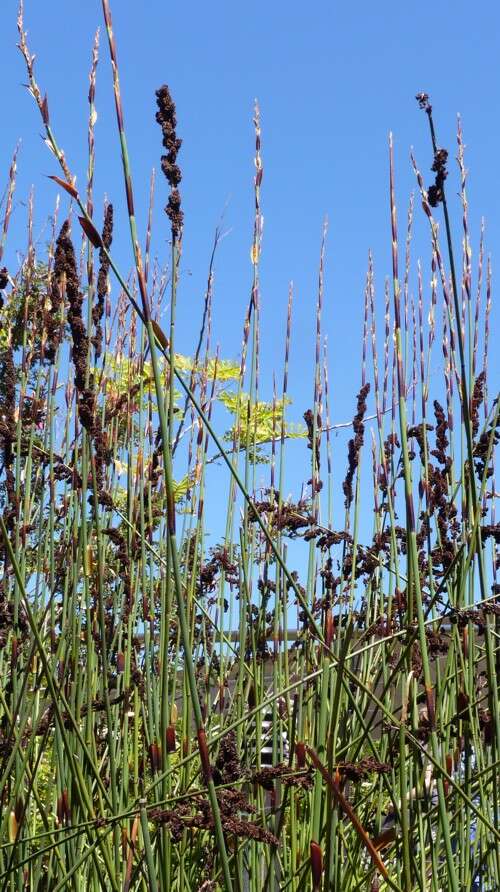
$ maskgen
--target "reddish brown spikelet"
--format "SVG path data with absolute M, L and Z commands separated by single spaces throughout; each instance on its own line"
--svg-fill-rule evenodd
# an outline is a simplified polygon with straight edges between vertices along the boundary
M 298 768 L 304 768 L 306 764 L 306 751 L 304 742 L 297 742 L 295 745 L 295 753 L 297 765 Z
M 176 731 L 174 725 L 169 725 L 166 729 L 166 751 L 169 753 L 173 753 L 176 749 Z
M 149 755 L 151 767 L 152 771 L 155 772 L 159 771 L 161 767 L 161 749 L 158 743 L 152 743 L 149 747 Z
M 311 873 L 312 873 L 313 887 L 315 890 L 320 889 L 323 870 L 323 856 L 321 847 L 316 842 L 311 840 L 310 845 Z
M 434 690 L 432 686 L 428 687 L 426 685 L 425 691 L 426 695 L 427 711 L 429 722 L 430 728 L 435 728 L 435 695 Z
M 66 825 L 70 823 L 71 817 L 71 811 L 69 803 L 69 795 L 68 790 L 66 787 L 57 799 L 56 810 L 57 820 L 60 825 Z
M 197 733 L 200 758 L 203 775 L 206 783 L 211 779 L 212 773 L 209 754 L 206 737 L 205 729 L 199 729 Z
M 446 766 L 446 770 L 449 775 L 451 775 L 453 770 L 453 754 L 449 753 L 445 756 Z M 447 778 L 444 778 L 443 784 L 445 796 L 448 796 L 449 792 L 449 782 Z
M 332 609 L 330 607 L 327 611 L 325 619 L 325 644 L 327 648 L 331 647 L 333 641 L 335 629 L 334 624 Z
M 14 808 L 16 818 L 18 825 L 21 825 L 24 815 L 24 803 L 22 797 L 18 797 L 16 800 L 15 809 Z

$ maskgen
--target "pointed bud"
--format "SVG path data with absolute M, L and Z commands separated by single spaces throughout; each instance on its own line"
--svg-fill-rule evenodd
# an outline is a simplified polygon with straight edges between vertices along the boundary
M 15 812 L 11 810 L 9 817 L 8 831 L 9 833 L 9 841 L 12 845 L 16 841 L 18 830 L 18 821 L 17 823 Z
M 321 848 L 315 841 L 311 841 L 310 848 L 311 870 L 314 890 L 320 889 L 323 869 L 323 857 Z
M 255 708 L 256 702 L 255 694 L 255 690 L 253 685 L 252 684 L 249 688 L 248 695 L 248 708 L 251 710 Z
M 22 822 L 24 814 L 24 805 L 22 797 L 18 797 L 16 801 L 15 808 L 15 816 L 18 824 L 20 825 Z
M 156 743 L 152 743 L 149 747 L 149 756 L 150 760 L 151 768 L 153 772 L 159 771 L 161 767 L 161 750 L 160 746 Z
M 71 810 L 69 800 L 69 795 L 68 790 L 66 787 L 63 791 L 62 796 L 63 808 L 65 823 L 69 824 L 71 820 Z
M 166 751 L 169 753 L 175 752 L 176 748 L 176 731 L 174 725 L 169 725 L 166 729 Z
M 326 613 L 325 622 L 325 644 L 327 648 L 331 648 L 334 636 L 334 626 L 332 609 L 330 607 Z
M 302 742 L 297 742 L 295 745 L 295 751 L 297 766 L 300 769 L 304 768 L 306 764 L 306 757 L 305 744 Z

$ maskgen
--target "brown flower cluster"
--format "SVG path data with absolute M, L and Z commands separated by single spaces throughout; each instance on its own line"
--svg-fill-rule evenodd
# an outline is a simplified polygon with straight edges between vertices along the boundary
M 59 253 L 59 264 L 58 273 L 61 282 L 64 282 L 68 304 L 68 317 L 72 338 L 72 356 L 75 369 L 75 384 L 78 395 L 78 413 L 81 424 L 85 427 L 94 444 L 95 452 L 96 484 L 101 504 L 109 504 L 109 496 L 104 490 L 104 466 L 109 456 L 101 421 L 96 405 L 93 377 L 88 368 L 88 360 L 89 340 L 82 314 L 83 295 L 80 290 L 73 244 L 69 234 L 69 221 L 65 221 L 57 240 L 57 249 Z
M 75 382 L 76 388 L 80 394 L 84 393 L 86 385 L 88 340 L 85 326 L 82 315 L 83 296 L 80 290 L 73 244 L 70 237 L 70 224 L 68 219 L 63 224 L 56 243 L 56 277 L 59 285 L 64 284 L 69 305 L 68 312 L 68 320 L 71 331 L 73 343 L 73 362 L 75 366 Z M 87 425 L 82 417 L 82 424 Z
M 12 346 L 10 345 L 0 353 L 0 447 L 5 477 L 5 495 L 6 507 L 3 515 L 8 531 L 13 530 L 18 513 L 18 498 L 16 494 L 15 478 L 13 470 L 13 465 L 15 460 L 16 424 L 15 418 L 16 372 Z
M 279 506 L 279 497 L 277 492 L 273 490 L 265 490 L 269 498 L 254 502 L 248 512 L 248 519 L 250 523 L 257 523 L 257 510 L 260 515 L 266 514 L 267 524 L 288 535 L 292 538 L 296 537 L 302 529 L 309 526 L 313 519 L 309 512 L 309 504 L 305 499 L 295 503 L 286 501 Z
M 447 570 L 454 558 L 456 550 L 454 542 L 460 530 L 459 524 L 457 520 L 457 507 L 454 500 L 449 497 L 449 472 L 451 465 L 451 457 L 447 454 L 448 440 L 448 425 L 444 411 L 437 399 L 434 403 L 434 412 L 436 421 L 435 436 L 435 447 L 430 454 L 434 456 L 442 467 L 437 466 L 429 463 L 428 468 L 427 493 L 429 514 L 436 514 L 435 518 L 439 532 L 439 543 L 432 549 L 431 558 L 436 571 L 436 567 L 441 564 L 443 573 Z M 423 531 L 425 537 L 427 526 Z
M 431 169 L 435 174 L 435 182 L 428 188 L 428 196 L 429 204 L 433 207 L 438 207 L 436 206 L 444 200 L 444 183 L 447 176 L 446 164 L 448 156 L 447 150 L 443 148 L 438 148 L 435 154 L 433 164 Z
M 316 472 L 319 472 L 320 466 L 320 444 L 321 422 L 320 416 L 318 414 L 316 421 L 316 437 L 314 437 L 314 417 L 312 409 L 307 409 L 303 416 L 303 417 L 307 427 L 307 432 L 308 448 L 312 450 L 314 441 L 315 439 L 315 458 Z
M 364 440 L 364 425 L 363 421 L 366 410 L 366 401 L 370 388 L 370 384 L 366 383 L 362 387 L 359 392 L 357 399 L 357 410 L 353 422 L 354 437 L 350 439 L 348 446 L 348 467 L 346 476 L 343 485 L 343 489 L 345 497 L 345 506 L 348 511 L 353 499 L 353 480 L 359 461 L 359 456 Z
M 239 581 L 238 570 L 237 565 L 230 561 L 228 551 L 224 546 L 219 546 L 211 549 L 211 558 L 207 563 L 203 564 L 200 570 L 198 589 L 198 593 L 200 596 L 216 590 L 218 574 L 223 572 L 226 580 L 229 584 L 237 585 Z
M 95 349 L 95 354 L 96 358 L 100 357 L 102 350 L 102 343 L 103 335 L 101 322 L 104 311 L 104 305 L 107 289 L 107 284 L 110 264 L 104 249 L 109 250 L 112 242 L 113 228 L 113 204 L 108 204 L 105 211 L 104 222 L 101 237 L 103 246 L 100 250 L 99 255 L 100 266 L 98 274 L 97 285 L 97 300 L 95 305 L 92 309 L 92 320 L 95 327 L 94 335 L 92 338 L 92 343 Z
M 407 435 L 408 439 L 415 439 L 418 445 L 422 465 L 425 465 L 425 453 L 426 431 L 433 431 L 433 426 L 425 423 L 420 423 L 420 424 L 409 427 L 407 431 Z M 410 459 L 414 458 L 414 452 L 410 451 Z
M 388 478 L 388 473 L 391 465 L 395 450 L 400 448 L 400 444 L 396 433 L 390 433 L 384 442 L 384 462 L 379 469 L 378 476 L 378 485 L 383 497 L 387 497 L 389 483 Z M 383 500 L 379 508 L 379 512 L 383 513 Z
M 234 789 L 219 790 L 218 797 L 222 825 L 225 832 L 239 838 L 246 838 L 272 845 L 278 845 L 279 841 L 274 834 L 252 821 L 244 820 L 238 817 L 238 813 L 252 813 L 256 810 L 248 801 L 242 792 Z M 214 820 L 209 801 L 196 796 L 194 803 L 197 810 L 193 815 L 192 809 L 188 804 L 183 802 L 179 803 L 175 809 L 167 810 L 157 810 L 150 813 L 151 820 L 164 826 L 169 830 L 173 842 L 179 842 L 182 838 L 184 831 L 189 828 L 204 830 L 214 833 Z
M 221 741 L 219 748 L 219 752 L 213 770 L 213 780 L 216 785 L 220 785 L 232 783 L 242 777 L 243 772 L 236 742 L 236 734 L 234 730 L 228 732 Z
M 419 92 L 421 93 L 416 94 L 416 98 L 419 104 L 420 109 L 424 110 L 428 114 L 432 114 L 432 107 L 429 102 L 429 98 L 428 94 L 424 92 Z
M 372 773 L 381 774 L 388 773 L 392 770 L 389 764 L 380 762 L 374 756 L 369 756 L 357 762 L 347 762 L 337 765 L 340 775 L 353 782 L 358 782 L 365 779 Z
M 313 768 L 297 772 L 294 767 L 280 763 L 273 766 L 263 768 L 259 771 L 250 776 L 250 780 L 255 783 L 270 791 L 274 790 L 274 783 L 278 780 L 286 786 L 300 788 L 307 790 L 311 789 L 313 785 Z
M 451 459 L 447 454 L 447 449 L 449 442 L 447 435 L 448 425 L 443 408 L 437 400 L 434 400 L 434 411 L 436 422 L 436 445 L 435 449 L 431 451 L 431 454 L 436 457 L 439 462 L 445 466 L 445 470 L 448 470 L 451 465 Z
M 435 182 L 428 188 L 428 201 L 431 206 L 435 207 L 444 200 L 444 183 L 447 176 L 446 164 L 448 157 L 448 153 L 446 149 L 436 147 L 432 169 L 435 174 Z M 427 93 L 422 92 L 415 95 L 420 108 L 425 111 L 429 119 L 434 146 L 435 145 L 434 128 L 432 120 L 432 107 L 429 101 L 429 97 Z
M 350 543 L 352 539 L 351 535 L 344 531 L 339 531 L 327 530 L 317 539 L 316 546 L 323 551 L 330 549 L 333 545 L 337 545 L 343 542 Z
M 181 200 L 178 186 L 182 178 L 182 173 L 176 162 L 178 153 L 183 141 L 176 136 L 176 108 L 167 85 L 163 85 L 156 92 L 156 98 L 158 110 L 156 114 L 156 120 L 161 126 L 163 138 L 163 145 L 168 153 L 162 156 L 161 163 L 162 170 L 171 187 L 171 191 L 165 211 L 171 222 L 173 238 L 179 238 L 182 232 L 183 220 L 183 213 L 181 209 Z
M 63 322 L 61 318 L 61 311 L 63 304 L 63 295 L 66 271 L 66 265 L 65 244 L 63 234 L 65 225 L 69 231 L 69 222 L 63 226 L 56 244 L 53 275 L 51 280 L 49 301 L 51 306 L 45 316 L 44 322 L 47 335 L 47 341 L 44 348 L 45 359 L 50 363 L 54 363 L 63 332 Z

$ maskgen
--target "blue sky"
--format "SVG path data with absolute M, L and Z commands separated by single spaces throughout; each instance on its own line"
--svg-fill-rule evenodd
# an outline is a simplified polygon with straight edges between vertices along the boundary
M 266 5 L 222 2 L 173 4 L 116 0 L 112 5 L 121 73 L 121 82 L 140 230 L 144 232 L 150 169 L 158 166 L 162 143 L 155 119 L 154 89 L 167 81 L 177 104 L 178 132 L 184 140 L 179 159 L 184 175 L 181 187 L 186 218 L 178 338 L 179 348 L 189 353 L 197 332 L 214 229 L 224 208 L 227 234 L 216 262 L 214 333 L 224 356 L 236 356 L 240 348 L 242 321 L 251 283 L 250 251 L 253 207 L 253 101 L 258 96 L 262 120 L 264 242 L 261 268 L 263 393 L 270 397 L 273 368 L 281 378 L 283 332 L 289 279 L 294 280 L 295 298 L 291 391 L 295 421 L 311 403 L 318 259 L 323 219 L 329 217 L 325 285 L 324 331 L 329 341 L 333 420 L 352 418 L 359 381 L 359 361 L 367 249 L 374 250 L 377 299 L 381 308 L 384 278 L 390 271 L 387 138 L 394 131 L 401 242 L 409 193 L 415 185 L 408 154 L 412 145 L 426 182 L 430 182 L 431 153 L 426 119 L 414 99 L 416 91 L 429 91 L 435 111 L 439 142 L 450 150 L 448 191 L 459 251 L 461 222 L 455 156 L 456 113 L 461 112 L 470 174 L 468 185 L 474 265 L 481 215 L 486 218 L 486 244 L 495 259 L 500 233 L 499 99 L 498 92 L 499 6 L 487 0 L 471 12 L 470 3 L 438 4 L 424 0 L 416 7 L 391 0 L 382 4 L 272 2 Z M 108 55 L 99 1 L 25 0 L 25 23 L 40 85 L 47 92 L 53 127 L 81 186 L 85 183 L 88 73 L 94 31 L 101 25 L 101 50 L 97 86 L 97 161 L 95 197 L 97 221 L 104 195 L 115 203 L 118 215 L 114 252 L 125 270 L 130 260 Z M 42 141 L 39 114 L 23 85 L 26 77 L 16 43 L 16 1 L 4 0 L 0 13 L 0 52 L 3 90 L 0 178 L 5 183 L 12 149 L 21 138 L 17 198 L 9 249 L 25 249 L 25 202 L 32 183 L 35 188 L 37 230 L 43 242 L 43 224 L 56 195 L 45 175 L 59 171 Z M 160 175 L 156 200 L 155 247 L 160 258 L 168 258 L 168 226 L 162 210 L 168 192 Z M 414 252 L 422 257 L 427 296 L 429 276 L 429 227 L 417 202 Z M 338 437 L 338 478 L 344 475 L 346 436 Z M 434 375 L 440 388 L 441 356 L 436 350 Z M 498 379 L 499 362 L 492 357 L 492 386 Z M 498 311 L 493 312 L 493 328 L 498 330 Z

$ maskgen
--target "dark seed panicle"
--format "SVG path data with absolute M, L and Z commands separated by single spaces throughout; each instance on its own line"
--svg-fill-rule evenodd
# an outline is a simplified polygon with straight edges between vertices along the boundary
M 163 143 L 166 153 L 161 159 L 161 168 L 171 188 L 169 199 L 165 211 L 171 222 L 173 238 L 178 239 L 181 235 L 183 223 L 183 213 L 181 209 L 181 200 L 178 188 L 182 178 L 182 173 L 177 163 L 177 156 L 183 141 L 177 137 L 176 130 L 177 121 L 176 116 L 176 108 L 167 85 L 163 85 L 156 92 L 156 98 L 158 110 L 156 114 L 156 119 L 162 129 Z

